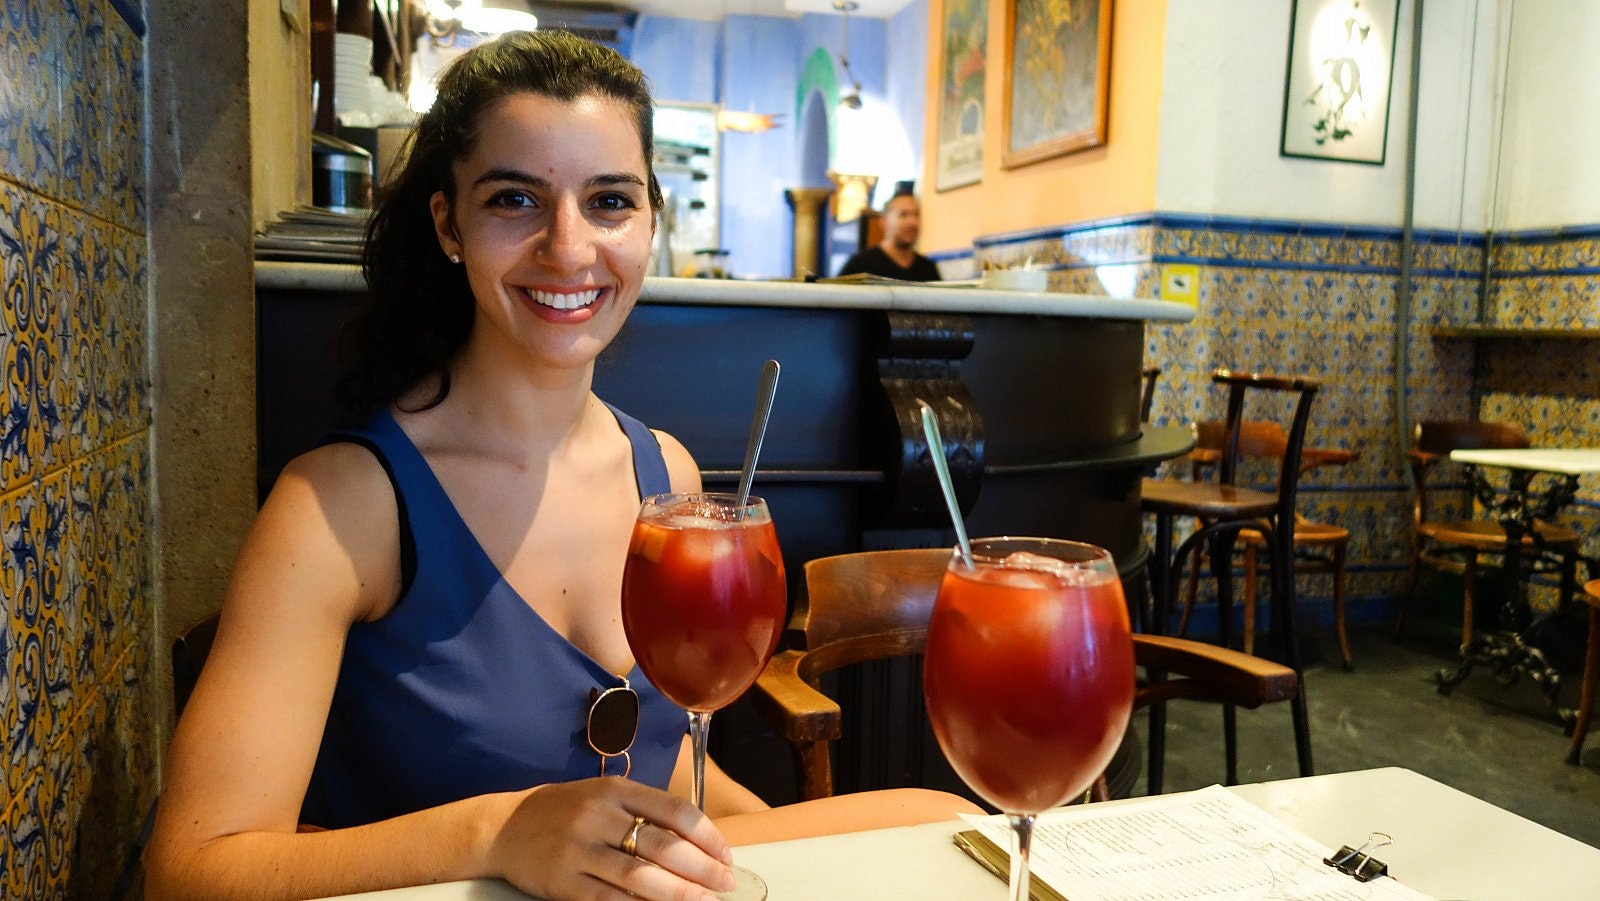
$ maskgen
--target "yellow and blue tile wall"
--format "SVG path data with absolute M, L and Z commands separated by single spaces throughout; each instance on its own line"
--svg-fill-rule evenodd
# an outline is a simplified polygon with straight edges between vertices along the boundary
M 1302 483 L 1301 512 L 1314 519 L 1344 524 L 1353 532 L 1348 565 L 1351 620 L 1388 618 L 1403 587 L 1412 511 L 1408 469 L 1394 428 L 1396 404 L 1394 383 L 1401 245 L 1400 229 L 1307 222 L 1154 213 L 981 238 L 970 256 L 947 256 L 939 261 L 945 271 L 958 274 L 1030 264 L 1051 270 L 1051 290 L 1117 296 L 1161 297 L 1163 269 L 1192 266 L 1198 282 L 1198 316 L 1186 325 L 1150 325 L 1146 338 L 1147 361 L 1162 367 L 1152 418 L 1157 424 L 1182 425 L 1222 415 L 1223 394 L 1209 382 L 1210 371 L 1222 367 L 1300 374 L 1322 380 L 1307 440 L 1313 445 L 1356 450 L 1360 458 L 1344 468 L 1312 472 Z M 1478 342 L 1432 337 L 1430 327 L 1479 322 L 1486 242 L 1484 234 L 1422 230 L 1413 234 L 1413 291 L 1405 335 L 1405 401 L 1410 420 L 1472 418 L 1475 390 L 1481 397 L 1480 416 L 1521 421 L 1540 445 L 1600 445 L 1600 345 L 1592 340 Z M 1566 229 L 1557 233 L 1496 236 L 1487 291 L 1495 323 L 1593 328 L 1600 324 L 1600 229 Z M 1591 537 L 1586 553 L 1600 553 L 1600 506 L 1595 485 L 1587 484 L 1566 517 Z M 1306 577 L 1300 596 L 1322 622 L 1331 621 L 1331 586 L 1326 577 Z M 1461 490 L 1447 495 L 1447 503 L 1464 507 L 1469 498 Z M 1289 411 L 1262 409 L 1246 414 L 1287 417 Z
M 1600 447 L 1600 337 L 1544 337 L 1499 338 L 1480 342 L 1478 391 L 1483 418 L 1523 422 L 1536 445 Z M 1483 322 L 1488 325 L 1513 329 L 1600 330 L 1600 225 L 1553 230 L 1525 231 L 1496 236 L 1491 252 L 1490 289 Z M 1584 477 L 1577 498 L 1566 513 L 1566 523 L 1588 537 L 1584 553 L 1591 558 L 1600 557 L 1600 478 Z
M 7 0 L 0 8 L 0 397 L 0 617 L 0 737 L 4 743 L 4 784 L 0 799 L 0 896 L 11 898 L 119 897 L 132 880 L 134 849 L 157 785 L 150 740 L 160 713 L 148 699 L 153 662 L 148 540 L 150 411 L 146 320 L 148 264 L 144 178 L 143 19 L 135 0 Z

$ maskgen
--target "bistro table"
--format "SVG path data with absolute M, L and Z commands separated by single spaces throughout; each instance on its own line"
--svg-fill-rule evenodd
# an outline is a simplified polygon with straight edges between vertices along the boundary
M 1237 786 L 1227 789 L 1333 850 L 1380 830 L 1394 839 L 1380 854 L 1392 874 L 1407 886 L 1441 899 L 1517 899 L 1521 901 L 1592 901 L 1600 881 L 1600 850 L 1406 769 L 1392 767 Z M 886 899 L 1004 899 L 1007 886 L 957 849 L 950 836 L 966 824 L 955 821 L 748 846 L 735 850 L 736 861 L 762 875 L 769 886 L 769 901 L 882 901 Z M 352 901 L 525 901 L 529 897 L 498 880 L 473 880 L 347 896 Z M 1103 806 L 1137 803 L 1137 798 L 1107 802 Z
M 1475 497 L 1504 526 L 1508 548 L 1519 547 L 1525 535 L 1539 536 L 1533 527 L 1536 520 L 1550 521 L 1576 497 L 1580 475 L 1600 473 L 1600 448 L 1527 448 L 1519 449 L 1463 449 L 1451 451 L 1451 461 L 1468 465 Z M 1505 567 L 1510 588 L 1503 598 L 1495 630 L 1477 633 L 1462 647 L 1459 665 L 1438 673 L 1439 691 L 1446 694 L 1465 679 L 1479 663 L 1489 665 L 1501 680 L 1508 683 L 1521 674 L 1532 678 L 1566 725 L 1572 726 L 1576 712 L 1559 706 L 1560 673 L 1529 639 L 1545 618 L 1534 618 L 1520 583 L 1521 553 L 1506 553 Z M 1562 573 L 1561 600 L 1569 601 L 1576 588 L 1575 563 Z M 1488 467 L 1509 472 L 1503 492 L 1482 471 Z M 1535 477 L 1546 476 L 1540 489 L 1535 487 Z

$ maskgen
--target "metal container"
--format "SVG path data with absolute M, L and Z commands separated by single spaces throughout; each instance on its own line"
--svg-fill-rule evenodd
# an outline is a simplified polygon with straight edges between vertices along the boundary
M 372 207 L 373 166 L 371 154 L 361 146 L 318 132 L 313 132 L 312 184 L 314 205 L 340 213 L 364 213 Z

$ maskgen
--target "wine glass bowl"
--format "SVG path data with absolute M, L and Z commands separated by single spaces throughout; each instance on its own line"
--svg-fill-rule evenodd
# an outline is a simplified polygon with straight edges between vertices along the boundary
M 940 586 L 928 629 L 924 663 L 924 692 L 932 729 L 953 770 L 981 797 L 1008 815 L 1018 844 L 1012 852 L 1012 899 L 1027 898 L 1027 843 L 1034 815 L 1084 792 L 1112 759 L 1130 718 L 1135 680 L 1132 638 L 1121 584 L 1109 552 L 1091 545 L 1055 539 L 991 538 L 972 542 L 973 567 L 953 554 Z
M 643 673 L 662 694 L 689 711 L 692 760 L 691 793 L 695 805 L 704 811 L 706 741 L 711 713 L 733 702 L 755 682 L 776 649 L 786 613 L 785 572 L 768 506 L 762 498 L 713 493 L 655 495 L 644 499 L 632 535 L 622 584 L 622 612 L 625 635 Z M 740 888 L 720 897 L 756 900 L 767 897 L 765 883 L 747 869 L 734 867 Z
M 730 704 L 754 682 L 776 649 L 786 610 L 785 573 L 770 514 L 763 499 L 751 497 L 740 507 L 732 494 L 666 494 L 645 499 L 634 528 L 623 583 L 623 617 L 625 633 L 642 670 L 665 696 L 691 711 L 709 713 Z

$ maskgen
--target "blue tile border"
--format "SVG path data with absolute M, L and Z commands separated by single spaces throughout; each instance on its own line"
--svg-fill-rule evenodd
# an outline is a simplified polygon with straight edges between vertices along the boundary
M 1576 266 L 1529 270 L 1523 269 L 1511 269 L 1495 268 L 1491 273 L 1492 278 L 1503 279 L 1569 276 L 1595 276 L 1600 275 L 1600 266 Z
M 1150 225 L 1155 223 L 1154 215 L 1147 213 L 1110 217 L 1063 225 L 1046 226 L 982 236 L 973 239 L 973 247 L 979 250 L 1010 244 L 1077 236 L 1102 230 Z
M 1497 243 L 1506 243 L 1521 244 L 1600 237 L 1600 224 L 1584 224 L 1542 229 L 1534 229 L 1497 233 L 1496 238 Z
M 109 0 L 110 5 L 116 10 L 140 40 L 145 38 L 147 30 L 146 23 L 142 13 L 142 3 L 137 0 Z
M 1396 226 L 1379 226 L 1307 220 L 1296 220 L 1162 212 L 1157 211 L 1100 218 L 1070 224 L 1046 226 L 980 236 L 973 239 L 972 246 L 979 250 L 1001 245 L 1081 235 L 1107 229 L 1146 226 L 1161 228 L 1192 229 L 1237 233 L 1270 234 L 1304 237 L 1333 237 L 1399 240 L 1403 230 Z M 1600 237 L 1600 223 L 1498 233 L 1494 236 L 1497 244 L 1523 244 Z M 1431 228 L 1413 229 L 1413 241 L 1424 244 L 1480 248 L 1486 245 L 1485 233 Z M 967 255 L 966 251 L 944 251 L 941 256 L 955 254 Z
M 1400 227 L 1152 211 L 974 237 L 971 247 L 941 251 L 930 255 L 938 263 L 982 258 L 1011 246 L 1042 242 L 1068 242 L 1092 238 L 1101 232 L 1152 230 L 1156 247 L 1166 233 L 1196 231 L 1217 234 L 1281 236 L 1286 238 L 1398 242 L 1403 235 Z M 1396 276 L 1401 272 L 1397 263 L 1325 262 L 1303 259 L 1268 259 L 1215 255 L 1154 252 L 1129 256 L 1117 262 L 1122 265 L 1190 264 L 1241 269 L 1290 270 Z M 1600 223 L 1494 234 L 1494 247 L 1508 249 L 1600 237 Z M 1486 233 L 1423 228 L 1412 231 L 1413 240 L 1418 249 L 1441 248 L 1484 252 L 1490 245 Z M 1569 277 L 1600 276 L 1600 264 L 1523 270 L 1494 267 L 1490 278 Z M 1479 280 L 1485 275 L 1480 265 L 1440 267 L 1414 266 L 1412 274 L 1419 278 Z M 1048 266 L 1057 271 L 1095 269 L 1102 263 L 1074 262 Z

